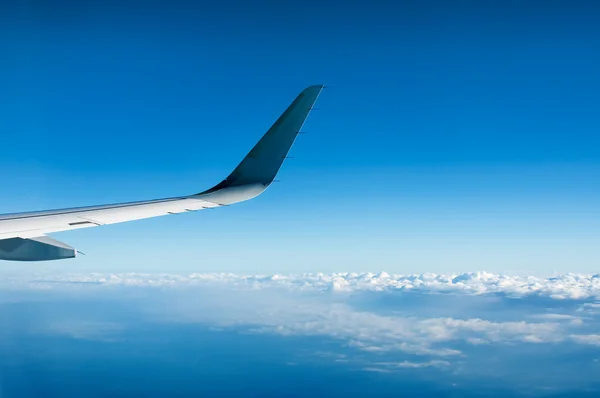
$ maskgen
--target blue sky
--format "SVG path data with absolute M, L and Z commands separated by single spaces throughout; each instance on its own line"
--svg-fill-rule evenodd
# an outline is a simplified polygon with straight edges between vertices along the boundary
M 0 42 L 6 56 L 0 67 L 0 126 L 4 148 L 0 161 L 4 181 L 0 206 L 1 213 L 155 198 L 197 192 L 216 183 L 230 171 L 299 92 L 309 84 L 329 84 L 307 124 L 280 176 L 281 182 L 255 200 L 217 211 L 169 217 L 55 235 L 89 254 L 73 261 L 39 265 L 43 270 L 185 272 L 279 272 L 381 270 L 400 272 L 487 270 L 544 274 L 571 271 L 597 271 L 600 205 L 598 146 L 600 70 L 598 7 L 592 2 L 368 2 L 233 2 L 74 2 L 19 2 L 1 5 Z M 9 264 L 7 270 L 24 266 Z
M 592 397 L 600 390 L 600 284 L 598 244 L 600 233 L 599 89 L 600 47 L 599 6 L 594 2 L 518 1 L 281 1 L 143 2 L 80 1 L 0 3 L 0 88 L 0 112 L 2 189 L 0 213 L 130 201 L 200 192 L 226 176 L 302 89 L 315 83 L 328 85 L 285 164 L 276 183 L 257 199 L 221 209 L 55 234 L 88 255 L 73 260 L 42 263 L 2 263 L 0 275 L 0 397 L 135 396 L 369 396 L 508 397 Z

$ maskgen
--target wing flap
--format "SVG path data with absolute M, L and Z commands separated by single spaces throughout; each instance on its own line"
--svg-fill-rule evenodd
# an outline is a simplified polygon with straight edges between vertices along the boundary
M 67 209 L 51 214 L 33 215 L 29 217 L 19 214 L 12 218 L 5 218 L 0 221 L 0 239 L 16 237 L 27 238 L 55 232 L 93 227 L 101 225 L 137 220 L 154 217 L 218 207 L 219 205 L 208 201 L 190 198 L 182 198 L 169 200 L 149 202 L 143 202 L 121 206 L 74 209 Z
M 180 200 L 120 208 L 116 208 L 108 210 L 85 211 L 78 215 L 83 218 L 102 224 L 110 224 L 160 216 L 164 215 L 181 213 L 217 207 L 220 205 L 210 202 L 196 199 L 180 199 Z

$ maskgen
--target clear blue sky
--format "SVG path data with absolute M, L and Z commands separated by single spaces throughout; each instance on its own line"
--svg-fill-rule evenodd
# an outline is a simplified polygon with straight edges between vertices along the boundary
M 281 182 L 255 200 L 215 211 L 153 219 L 55 235 L 89 254 L 77 260 L 22 266 L 75 271 L 274 272 L 381 270 L 405 272 L 485 270 L 531 272 L 597 271 L 600 263 L 600 163 L 598 148 L 600 141 L 600 10 L 595 2 L 505 1 L 468 2 L 420 1 L 194 2 L 77 1 L 67 2 L 18 1 L 0 6 L 0 45 L 4 57 L 0 65 L 0 112 L 2 189 L 0 213 L 99 204 L 195 193 L 216 183 L 231 170 L 299 92 L 309 84 L 329 84 L 305 127 L 309 134 L 300 137 L 280 175 Z

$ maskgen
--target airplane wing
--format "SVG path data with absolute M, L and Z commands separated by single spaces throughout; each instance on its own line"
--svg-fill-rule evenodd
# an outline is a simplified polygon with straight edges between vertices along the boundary
M 196 194 L 154 200 L 33 212 L 0 215 L 0 260 L 27 261 L 39 261 L 72 258 L 77 255 L 77 251 L 69 245 L 50 238 L 46 234 L 55 232 L 92 227 L 165 215 L 182 213 L 220 207 L 250 199 L 262 193 L 273 181 L 322 89 L 322 84 L 304 89 L 227 178 L 212 188 Z

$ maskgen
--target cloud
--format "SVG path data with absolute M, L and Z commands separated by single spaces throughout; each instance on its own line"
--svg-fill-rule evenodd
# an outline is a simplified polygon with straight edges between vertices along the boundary
M 383 273 L 353 273 L 286 275 L 239 275 L 227 273 L 194 274 L 186 275 L 126 273 L 118 274 L 69 274 L 39 277 L 0 279 L 0 286 L 49 294 L 97 295 L 102 300 L 109 298 L 131 303 L 146 321 L 202 324 L 214 330 L 238 329 L 248 333 L 284 336 L 319 336 L 333 339 L 354 350 L 371 355 L 412 355 L 426 360 L 414 361 L 408 360 L 391 362 L 397 368 L 437 367 L 469 356 L 470 351 L 500 345 L 582 344 L 600 347 L 600 338 L 593 332 L 597 326 L 598 297 L 600 289 L 600 275 L 566 275 L 544 278 L 499 275 L 483 272 L 454 275 L 427 274 L 415 275 L 395 275 Z M 70 335 L 75 338 L 94 338 L 117 333 L 119 327 L 102 318 L 101 323 L 50 324 L 49 331 Z M 543 298 L 543 307 L 536 307 L 538 298 Z M 576 301 L 576 306 L 568 307 L 569 298 Z
M 523 387 L 531 386 L 534 375 L 542 375 L 534 382 L 545 385 L 550 373 L 553 385 L 577 385 L 598 376 L 580 371 L 597 357 L 600 346 L 600 309 L 598 275 L 564 275 L 545 278 L 491 274 L 483 272 L 456 275 L 448 274 L 395 275 L 382 272 L 290 275 L 242 275 L 222 273 L 180 275 L 131 273 L 111 274 L 14 275 L 9 278 L 0 276 L 0 316 L 14 321 L 0 329 L 0 340 L 23 333 L 58 335 L 75 340 L 92 340 L 107 344 L 125 341 L 130 335 L 140 336 L 139 330 L 151 330 L 158 324 L 161 330 L 201 330 L 260 338 L 267 336 L 295 343 L 318 341 L 308 355 L 319 361 L 393 377 L 420 375 L 451 379 L 467 374 L 501 379 L 508 374 Z M 557 363 L 572 366 L 568 377 L 556 375 Z M 282 361 L 289 366 L 301 365 L 302 358 L 294 357 Z
M 450 366 L 450 362 L 442 360 L 433 360 L 425 362 L 412 362 L 408 361 L 396 362 L 379 362 L 375 364 L 381 366 L 391 368 L 410 368 L 414 369 L 423 368 L 433 367 L 440 368 L 444 368 Z
M 578 343 L 583 344 L 587 344 L 596 346 L 600 347 L 600 334 L 579 335 L 575 335 L 575 334 L 570 336 L 572 340 Z
M 540 296 L 555 299 L 600 299 L 600 274 L 567 274 L 544 278 L 529 276 L 503 275 L 484 272 L 475 272 L 459 274 L 443 274 L 425 273 L 418 275 L 404 275 L 381 273 L 350 273 L 282 275 L 240 275 L 228 273 L 195 273 L 187 275 L 131 273 L 109 274 L 100 274 L 96 273 L 84 275 L 68 274 L 46 278 L 31 278 L 25 282 L 30 287 L 41 288 L 50 288 L 58 284 L 72 284 L 151 287 L 166 287 L 199 286 L 211 283 L 223 283 L 228 285 L 253 289 L 278 288 L 301 291 L 310 290 L 333 292 L 388 291 L 414 291 L 432 293 L 456 293 L 477 295 L 500 294 L 517 298 L 532 296 Z M 14 279 L 1 278 L 0 282 L 1 286 L 12 287 L 19 283 Z
M 289 275 L 242 275 L 227 273 L 191 274 L 187 275 L 131 273 L 109 274 L 13 275 L 0 277 L 0 316 L 13 322 L 0 329 L 0 344 L 4 338 L 10 347 L 12 337 L 21 334 L 61 336 L 61 341 L 84 340 L 107 344 L 126 344 L 132 335 L 143 340 L 143 330 L 204 330 L 230 337 L 244 335 L 252 339 L 271 338 L 299 345 L 314 341 L 313 349 L 302 348 L 303 354 L 316 361 L 382 375 L 376 377 L 419 377 L 450 381 L 475 375 L 494 381 L 509 377 L 523 389 L 532 385 L 579 386 L 597 378 L 593 371 L 580 371 L 598 358 L 600 320 L 599 275 L 564 275 L 545 278 L 485 273 L 397 275 L 381 272 Z M 286 358 L 281 362 L 291 368 L 303 365 L 303 356 Z M 566 372 L 564 377 L 556 373 L 557 365 Z
M 600 303 L 585 303 L 581 305 L 581 307 L 577 310 L 580 312 L 591 314 L 600 314 Z
M 374 367 L 364 367 L 363 370 L 368 372 L 381 373 L 391 373 L 391 370 L 387 369 L 378 368 Z
M 582 319 L 579 317 L 567 314 L 545 313 L 547 314 L 536 314 L 532 315 L 532 318 L 543 319 L 562 321 L 560 320 L 568 321 L 578 320 Z

